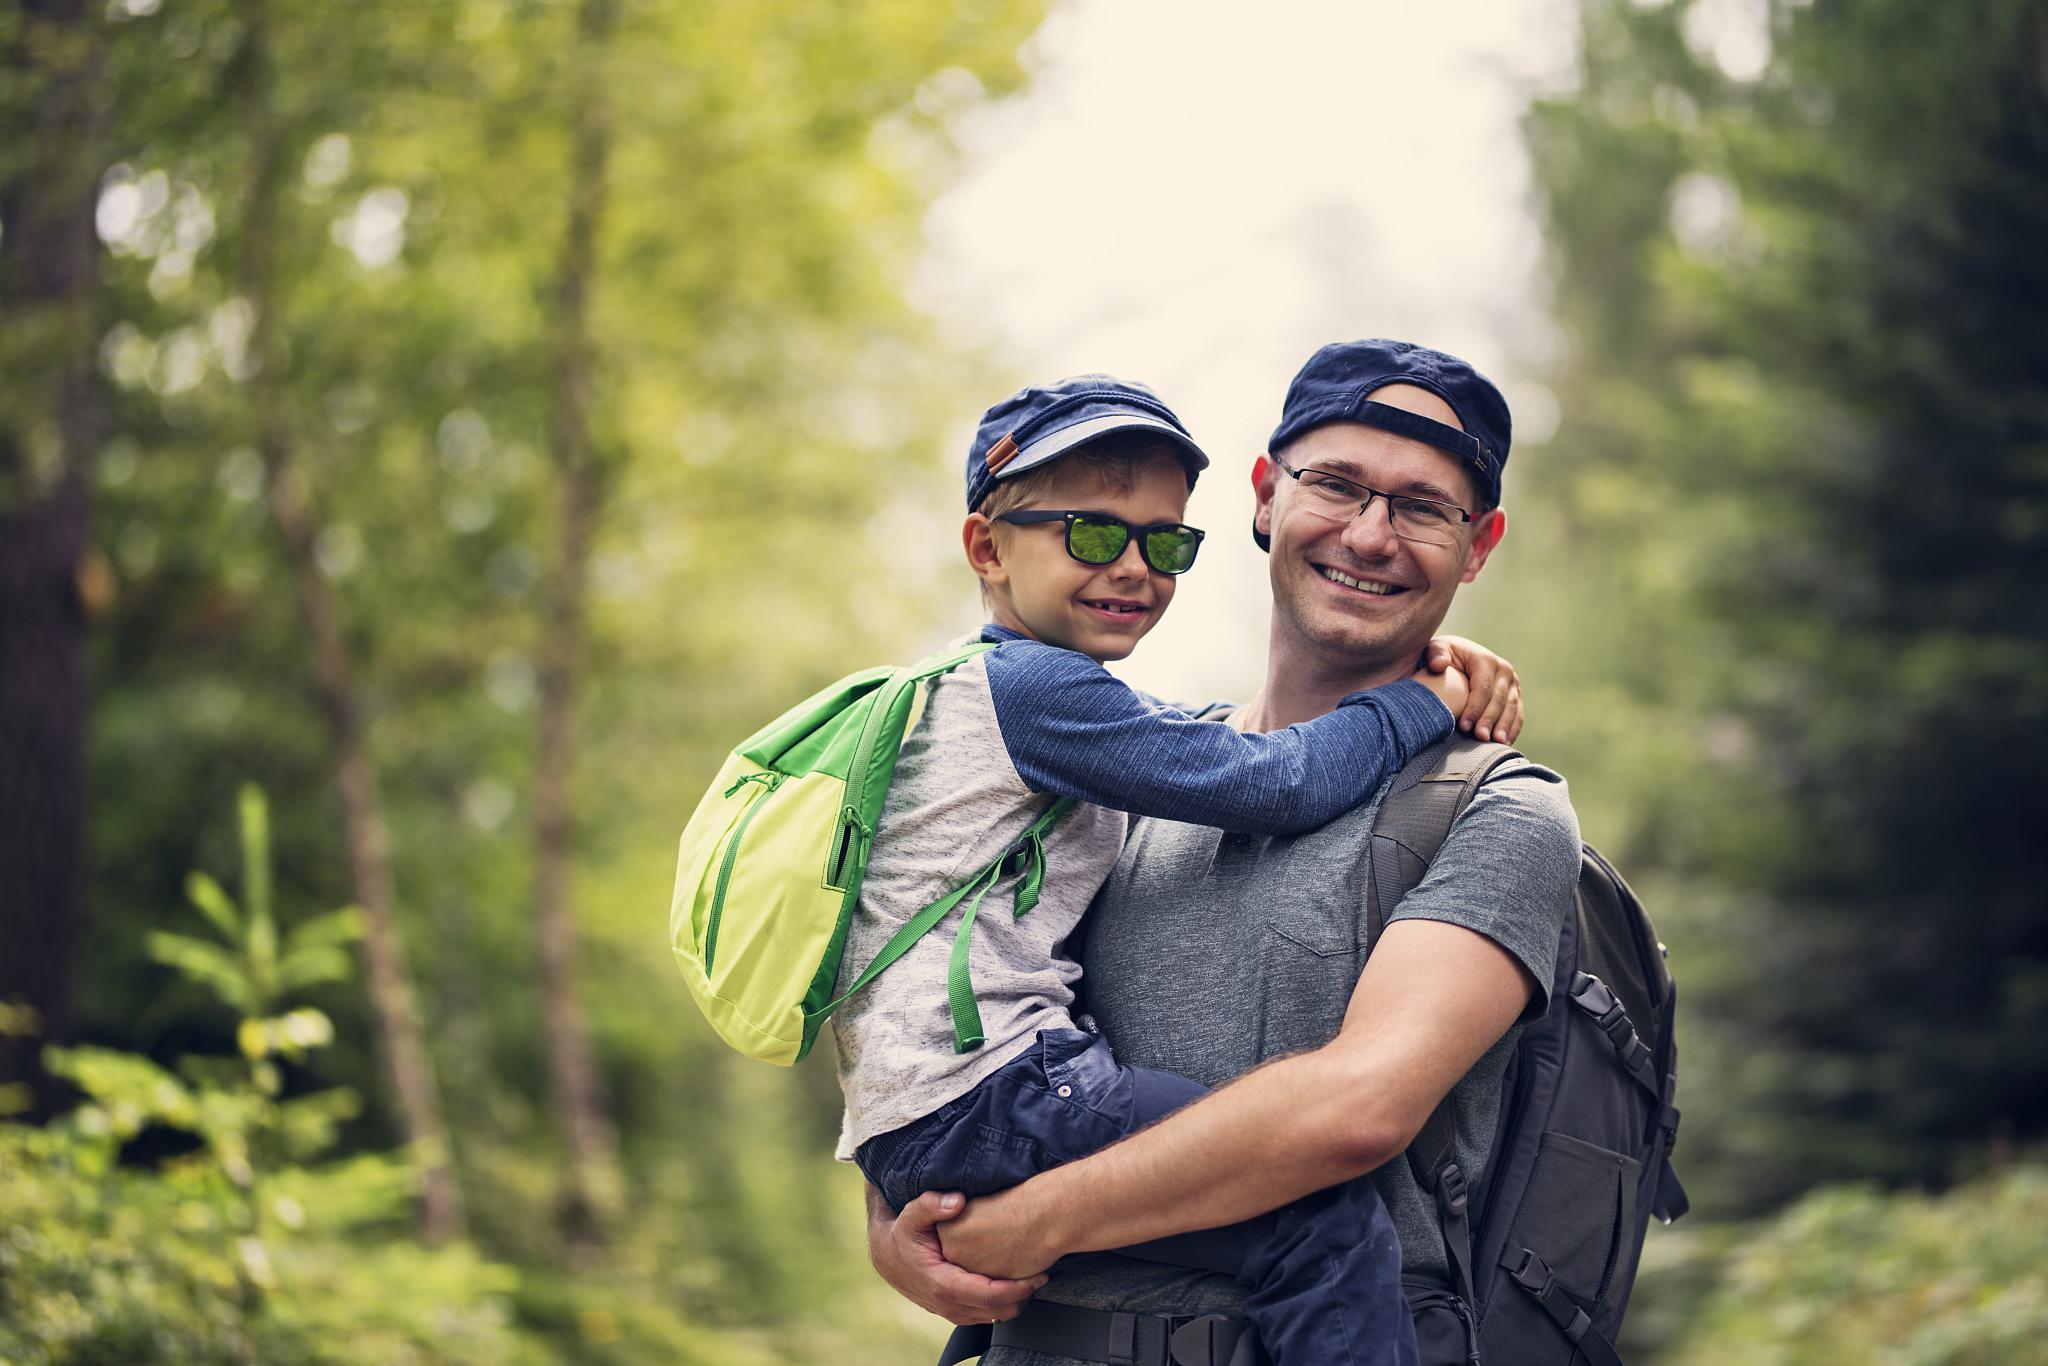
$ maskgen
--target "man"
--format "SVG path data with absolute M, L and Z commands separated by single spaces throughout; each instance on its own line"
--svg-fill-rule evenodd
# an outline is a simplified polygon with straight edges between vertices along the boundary
M 871 1198 L 870 1246 L 879 1271 L 912 1300 L 957 1322 L 1007 1319 L 1042 1284 L 1044 1301 L 1157 1315 L 1231 1314 L 1244 1291 L 1219 1274 L 1121 1257 L 1075 1258 L 1044 1279 L 1055 1260 L 1247 1219 L 1369 1172 L 1395 1218 L 1407 1276 L 1444 1285 L 1447 1260 L 1434 1203 L 1397 1159 L 1439 1101 L 1450 1095 L 1460 1166 L 1474 1184 L 1483 1176 L 1517 1024 L 1543 1011 L 1579 857 L 1578 829 L 1559 777 L 1522 763 L 1491 777 L 1459 819 L 1424 879 L 1398 906 L 1368 960 L 1363 953 L 1375 799 L 1308 836 L 1275 840 L 1153 820 L 1137 825 L 1091 916 L 1084 956 L 1090 1009 L 1121 1058 L 1224 1088 L 1117 1145 L 972 1204 L 929 1193 L 897 1216 Z M 1346 693 L 1407 675 L 1462 584 L 1476 579 L 1505 532 L 1498 499 L 1511 422 L 1498 390 L 1463 361 L 1402 342 L 1368 341 L 1323 347 L 1294 379 L 1268 453 L 1254 464 L 1254 536 L 1270 551 L 1273 606 L 1266 684 L 1232 719 L 1244 729 L 1274 729 L 1327 712 Z M 1077 1358 L 998 1345 L 983 1359 L 993 1366 L 1067 1366 Z

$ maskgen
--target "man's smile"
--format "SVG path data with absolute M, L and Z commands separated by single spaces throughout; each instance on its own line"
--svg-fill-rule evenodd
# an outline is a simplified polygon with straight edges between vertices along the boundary
M 1404 593 L 1409 590 L 1402 585 L 1362 578 L 1351 575 L 1327 565 L 1315 565 L 1322 578 L 1351 590 L 1373 596 L 1391 596 Z

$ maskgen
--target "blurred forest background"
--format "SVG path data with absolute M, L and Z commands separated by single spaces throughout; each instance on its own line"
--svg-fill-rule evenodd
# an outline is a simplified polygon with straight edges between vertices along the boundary
M 691 1013 L 661 942 L 674 833 L 731 741 L 822 680 L 928 646 L 967 600 L 945 573 L 907 580 L 891 556 L 956 516 L 950 430 L 1018 378 L 971 325 L 908 302 L 925 211 L 959 168 L 956 121 L 1022 87 L 1040 0 L 708 3 L 646 0 L 17 0 L 0 11 L 0 1114 L 0 1362 L 902 1363 L 944 1336 L 866 1271 L 857 1178 L 828 1160 L 838 1101 L 827 1058 L 783 1074 L 721 1053 Z M 1630 1360 L 1998 1363 L 2048 1360 L 2048 863 L 2028 785 L 2048 755 L 2048 7 L 2034 0 L 1773 3 L 1768 51 L 1738 80 L 1686 39 L 1693 3 L 1581 0 L 1577 80 L 1525 114 L 1556 332 L 1557 431 L 1510 473 L 1517 570 L 1471 595 L 1456 625 L 1514 658 L 1532 687 L 1531 751 L 1569 774 L 1584 823 L 1644 892 L 1681 978 L 1686 1223 L 1652 1233 Z

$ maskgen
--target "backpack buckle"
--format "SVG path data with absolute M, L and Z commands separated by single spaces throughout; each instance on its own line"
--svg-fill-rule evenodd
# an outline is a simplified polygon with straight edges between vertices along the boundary
M 1223 1315 L 1209 1314 L 1196 1316 L 1166 1316 L 1167 1334 L 1167 1357 L 1172 1366 L 1225 1366 L 1239 1333 L 1223 1333 L 1228 1328 L 1242 1328 L 1242 1324 Z
M 1460 1166 L 1453 1160 L 1445 1163 L 1437 1173 L 1437 1197 L 1444 1214 L 1451 1219 L 1463 1218 L 1467 1211 L 1469 1192 L 1465 1177 Z

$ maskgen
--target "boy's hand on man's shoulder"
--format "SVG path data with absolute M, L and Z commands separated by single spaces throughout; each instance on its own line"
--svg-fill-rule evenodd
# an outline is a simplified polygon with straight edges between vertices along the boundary
M 1524 714 L 1517 672 L 1509 661 L 1469 639 L 1448 635 L 1434 637 L 1427 648 L 1416 680 L 1432 686 L 1425 674 L 1441 677 L 1461 673 L 1467 686 L 1457 701 L 1431 686 L 1453 712 L 1457 728 L 1480 739 L 1513 744 L 1522 729 Z
M 1412 677 L 1440 700 L 1451 713 L 1456 724 L 1469 699 L 1470 691 L 1469 680 L 1461 670 L 1453 666 L 1435 672 L 1427 667 L 1419 668 Z

